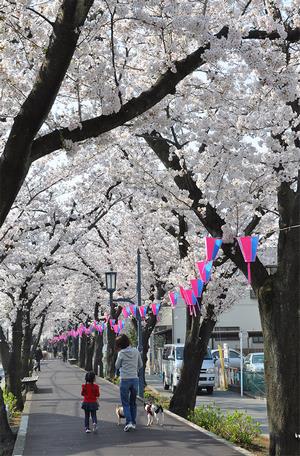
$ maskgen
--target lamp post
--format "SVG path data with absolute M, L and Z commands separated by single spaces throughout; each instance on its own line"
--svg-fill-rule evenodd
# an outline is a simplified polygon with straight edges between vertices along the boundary
M 105 273 L 106 289 L 109 292 L 110 296 L 110 302 L 112 301 L 112 297 L 113 293 L 116 289 L 116 284 L 117 272 L 113 272 L 112 270 L 110 271 Z
M 114 375 L 114 352 L 115 334 L 110 327 L 109 323 L 107 326 L 107 339 L 106 362 L 106 375 L 112 378 Z M 113 272 L 112 270 L 105 273 L 106 290 L 109 294 L 109 301 L 111 319 L 115 317 L 113 301 L 113 294 L 116 289 L 116 284 L 117 272 Z
M 109 297 L 110 313 L 112 318 L 114 318 L 114 311 L 113 302 L 130 302 L 134 304 L 130 299 L 123 298 L 119 298 L 114 301 L 113 298 L 113 294 L 116 289 L 116 284 L 117 272 L 113 272 L 112 270 L 105 273 L 106 289 L 109 293 Z M 138 248 L 137 253 L 137 306 L 140 307 L 142 302 L 141 293 L 141 263 L 140 252 Z M 143 360 L 143 352 L 142 329 L 142 321 L 139 310 L 137 309 L 136 317 L 137 321 L 137 329 L 138 349 Z M 110 353 L 110 349 L 114 350 L 112 346 L 113 344 L 112 339 L 114 339 L 115 335 L 108 324 L 107 331 L 108 342 L 107 345 L 107 360 L 112 359 L 115 353 Z M 141 398 L 145 397 L 144 396 L 144 372 L 143 367 L 139 372 L 139 388 L 138 393 Z
M 138 248 L 137 253 L 137 304 L 139 308 L 141 305 L 142 298 L 141 297 L 141 257 L 140 251 Z M 143 361 L 143 351 L 142 330 L 142 325 L 141 316 L 139 311 L 137 308 L 137 331 L 138 345 L 138 349 Z M 144 369 L 142 368 L 139 372 L 139 392 L 138 390 L 139 397 L 143 398 L 144 396 Z

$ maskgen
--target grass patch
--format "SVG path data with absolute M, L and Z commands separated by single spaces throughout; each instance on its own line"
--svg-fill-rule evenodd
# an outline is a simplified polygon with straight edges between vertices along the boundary
M 263 436 L 258 436 L 260 437 L 255 438 L 250 446 L 246 447 L 249 451 L 254 452 L 252 453 L 256 456 L 268 456 L 269 454 L 269 440 L 268 438 Z

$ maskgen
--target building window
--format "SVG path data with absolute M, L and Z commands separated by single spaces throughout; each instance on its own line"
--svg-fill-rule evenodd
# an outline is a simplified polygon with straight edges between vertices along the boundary
M 255 336 L 252 338 L 252 342 L 255 343 L 262 343 L 264 342 L 263 337 L 264 336 Z
M 240 333 L 232 331 L 234 332 L 214 332 L 212 333 L 212 337 L 215 341 L 219 342 L 226 341 L 235 341 L 239 340 L 239 334 Z
M 240 329 L 240 327 L 239 326 L 225 327 L 225 326 L 223 327 L 219 326 L 221 327 L 216 326 L 214 329 L 214 332 L 223 331 L 223 332 L 228 331 L 239 331 Z

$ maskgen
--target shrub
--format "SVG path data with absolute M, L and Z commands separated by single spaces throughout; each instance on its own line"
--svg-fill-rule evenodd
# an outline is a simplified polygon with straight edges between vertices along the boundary
M 7 388 L 4 388 L 3 393 L 4 402 L 9 412 L 9 414 L 12 418 L 17 412 L 17 410 L 16 406 L 17 402 L 16 398 L 13 394 L 13 393 L 7 391 Z
M 196 408 L 189 416 L 189 420 L 198 425 L 234 443 L 245 445 L 249 445 L 253 443 L 254 438 L 258 436 L 261 433 L 259 423 L 255 422 L 250 416 L 243 412 L 238 411 L 223 413 L 220 408 L 209 405 L 207 406 L 201 406 Z
M 111 377 L 106 377 L 106 381 L 107 380 L 112 383 L 116 385 L 119 385 L 120 383 L 120 377 L 114 376 L 116 377 L 110 378 Z

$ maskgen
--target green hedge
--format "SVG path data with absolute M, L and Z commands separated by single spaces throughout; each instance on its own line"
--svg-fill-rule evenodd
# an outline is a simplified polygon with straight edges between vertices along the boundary
M 220 408 L 209 405 L 207 406 L 199 406 L 189 415 L 188 419 L 192 422 L 236 444 L 251 445 L 256 437 L 260 435 L 261 432 L 259 423 L 254 421 L 252 418 L 245 413 L 236 410 L 233 412 L 223 412 Z

